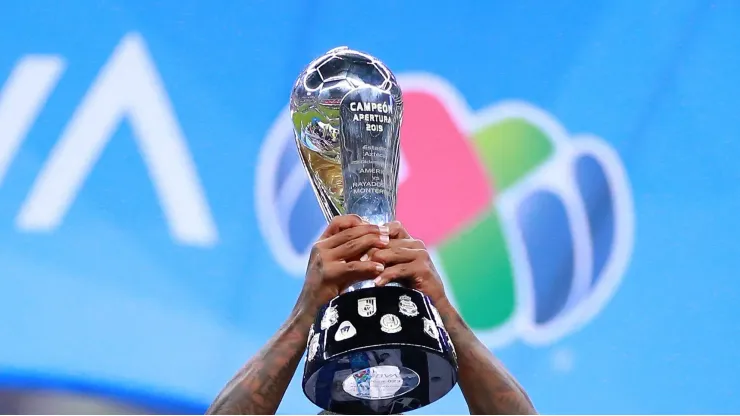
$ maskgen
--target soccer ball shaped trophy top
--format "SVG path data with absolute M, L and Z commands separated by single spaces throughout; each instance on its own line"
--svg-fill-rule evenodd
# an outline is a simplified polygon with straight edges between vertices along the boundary
M 457 366 L 454 348 L 436 309 L 425 294 L 396 283 L 376 288 L 371 280 L 353 284 L 322 308 L 309 333 L 303 384 L 304 393 L 312 402 L 328 411 L 347 414 L 384 414 L 405 412 L 424 406 L 444 396 L 457 382 Z M 371 223 L 382 225 L 392 221 L 395 215 L 399 160 L 399 136 L 403 111 L 402 94 L 394 76 L 381 61 L 364 53 L 342 47 L 331 50 L 309 64 L 296 81 L 289 101 L 298 152 L 327 221 L 341 214 L 356 214 Z

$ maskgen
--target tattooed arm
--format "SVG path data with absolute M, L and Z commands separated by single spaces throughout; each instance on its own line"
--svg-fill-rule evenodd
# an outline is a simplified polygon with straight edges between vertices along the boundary
M 294 374 L 306 346 L 309 329 L 320 307 L 339 294 L 342 289 L 356 280 L 373 279 L 383 270 L 383 265 L 369 261 L 360 261 L 360 256 L 372 249 L 386 248 L 389 240 L 388 228 L 363 223 L 359 217 L 349 215 L 334 218 L 312 251 L 307 269 L 305 283 L 295 307 L 289 318 L 262 350 L 248 362 L 226 386 L 208 409 L 207 414 L 274 414 L 277 409 Z
M 495 358 L 488 348 L 482 344 L 448 301 L 444 299 L 437 306 L 444 323 L 457 352 L 459 371 L 459 384 L 467 403 L 471 414 L 536 414 L 536 410 L 525 391 L 505 368 L 501 362 Z
M 471 414 L 536 414 L 534 407 L 524 390 L 493 355 L 486 346 L 481 343 L 452 306 L 445 295 L 441 279 L 435 268 L 423 243 L 410 237 L 400 223 L 394 221 L 390 226 L 391 241 L 387 248 L 373 251 L 371 259 L 385 265 L 385 269 L 376 280 L 376 284 L 383 285 L 393 280 L 400 279 L 407 280 L 412 286 L 428 295 L 438 309 L 457 352 L 459 369 L 459 384 L 468 405 Z
M 289 384 L 305 349 L 307 335 L 313 320 L 311 315 L 294 312 L 291 316 L 259 353 L 252 358 L 247 363 L 227 385 L 208 409 L 207 414 L 274 414 L 278 407 Z

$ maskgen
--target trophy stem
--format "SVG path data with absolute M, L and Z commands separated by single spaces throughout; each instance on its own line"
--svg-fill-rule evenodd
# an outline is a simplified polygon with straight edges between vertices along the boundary
M 357 290 L 377 287 L 373 280 L 366 280 L 357 282 L 349 286 L 340 293 L 342 294 L 349 293 Z M 403 284 L 398 282 L 390 282 L 383 286 L 398 287 L 407 287 Z

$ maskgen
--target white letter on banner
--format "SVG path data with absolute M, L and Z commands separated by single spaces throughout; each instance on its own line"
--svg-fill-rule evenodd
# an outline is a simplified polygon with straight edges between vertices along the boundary
M 20 146 L 57 83 L 65 65 L 63 60 L 59 56 L 29 55 L 19 61 L 10 75 L 0 93 L 0 186 L 3 181 L 6 173 Z
M 144 160 L 172 234 L 181 243 L 203 246 L 213 245 L 218 239 L 216 227 L 183 135 L 174 114 L 173 109 L 158 73 L 147 51 L 143 39 L 137 34 L 129 34 L 121 41 L 89 90 L 67 126 L 36 181 L 16 220 L 19 227 L 26 230 L 47 231 L 58 227 L 106 145 L 122 120 L 127 117 L 131 124 L 136 142 Z

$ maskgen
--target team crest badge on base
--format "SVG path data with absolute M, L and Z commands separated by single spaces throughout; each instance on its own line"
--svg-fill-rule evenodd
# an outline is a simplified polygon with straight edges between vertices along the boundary
M 325 330 L 337 323 L 338 319 L 338 313 L 336 307 L 331 306 L 327 308 L 322 318 L 321 323 L 321 330 Z
M 399 299 L 399 310 L 403 315 L 411 317 L 415 317 L 419 314 L 417 305 L 414 303 L 410 297 L 406 295 L 402 295 Z
M 317 334 L 313 335 L 309 342 L 308 355 L 307 359 L 309 360 L 307 361 L 311 361 L 314 359 L 319 348 L 319 338 L 320 334 Z
M 306 347 L 308 349 L 310 345 L 310 343 L 315 333 L 314 326 L 312 325 L 309 331 Z
M 435 339 L 438 339 L 439 334 L 438 333 L 437 327 L 433 321 L 427 318 L 423 318 L 424 326 L 424 331 L 431 337 Z
M 335 341 L 342 341 L 350 338 L 357 334 L 356 328 L 355 328 L 350 321 L 343 321 L 339 326 L 335 334 Z
M 392 314 L 386 314 L 381 318 L 380 322 L 382 331 L 388 333 L 399 333 L 402 329 L 400 319 L 396 316 Z
M 370 298 L 363 298 L 358 300 L 358 314 L 362 317 L 370 317 L 374 315 L 377 311 L 376 300 L 375 296 Z

